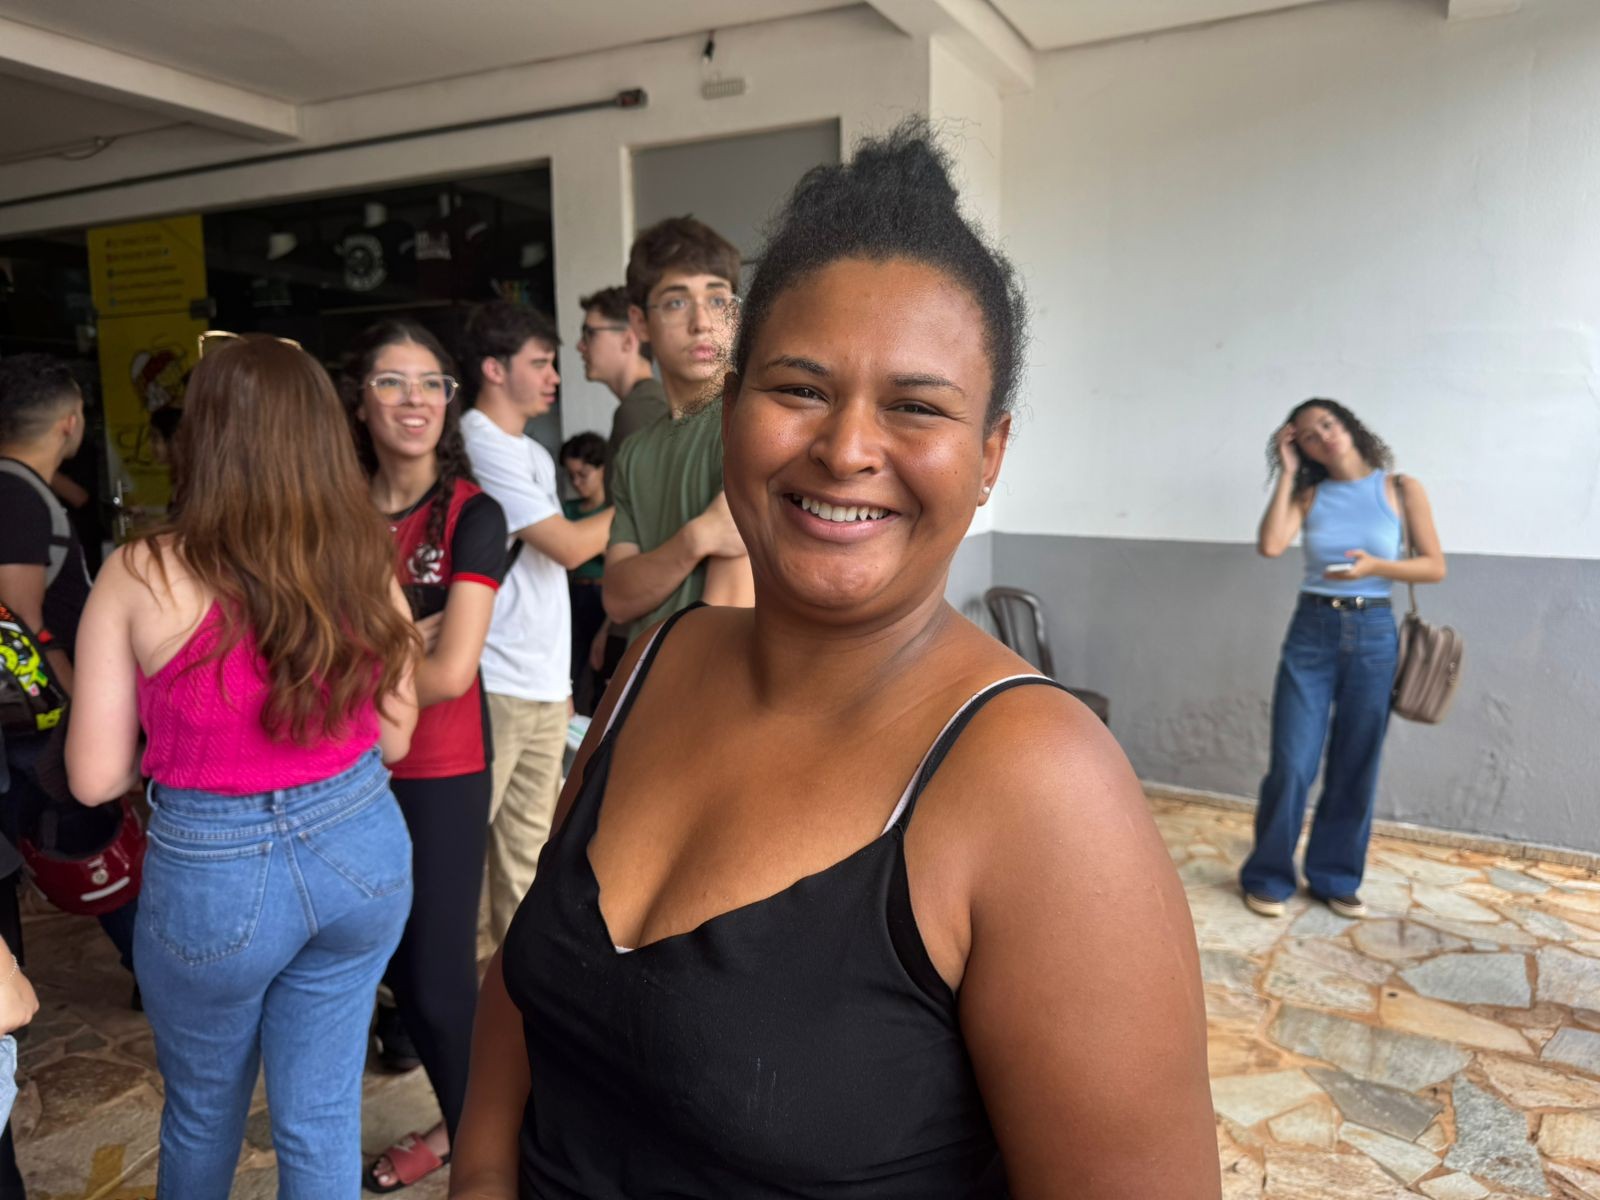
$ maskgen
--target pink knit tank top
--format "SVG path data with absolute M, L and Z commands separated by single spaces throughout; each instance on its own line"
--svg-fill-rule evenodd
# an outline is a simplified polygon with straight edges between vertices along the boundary
M 262 661 L 252 635 L 244 636 L 219 664 L 206 660 L 221 637 L 222 609 L 214 602 L 192 636 L 166 665 L 152 675 L 138 671 L 137 688 L 140 720 L 147 737 L 143 773 L 165 787 L 200 790 L 229 795 L 247 795 L 294 787 L 329 778 L 345 770 L 378 741 L 379 725 L 376 709 L 370 705 L 358 713 L 347 736 L 302 746 L 291 740 L 272 740 L 261 726 L 260 715 L 269 690 Z

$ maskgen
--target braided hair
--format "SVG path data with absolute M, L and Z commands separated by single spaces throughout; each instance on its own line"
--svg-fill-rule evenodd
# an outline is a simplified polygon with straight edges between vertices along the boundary
M 347 356 L 340 376 L 339 389 L 360 461 L 369 478 L 376 473 L 378 462 L 369 428 L 356 414 L 361 404 L 364 384 L 382 350 L 392 345 L 411 343 L 433 354 L 443 372 L 456 377 L 455 363 L 438 339 L 420 323 L 405 319 L 388 319 L 371 326 L 360 335 Z M 445 407 L 443 428 L 435 452 L 439 472 L 436 494 L 431 504 L 424 544 L 442 547 L 451 500 L 457 480 L 476 483 L 460 428 L 460 406 L 454 399 Z

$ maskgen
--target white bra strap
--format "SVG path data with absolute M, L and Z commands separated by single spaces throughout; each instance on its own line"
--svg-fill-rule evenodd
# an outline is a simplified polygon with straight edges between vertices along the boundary
M 952 715 L 923 756 L 883 829 L 884 834 L 888 833 L 903 814 L 910 803 L 918 781 L 934 751 L 950 729 L 968 709 L 995 690 L 1016 680 L 1048 677 L 1034 673 L 1023 673 L 1006 677 L 995 681 L 976 692 L 964 703 Z
M 636 661 L 624 687 L 610 713 L 602 733 L 602 737 L 608 736 L 619 714 L 626 709 L 628 698 L 635 687 L 642 667 L 650 661 L 653 647 L 668 626 L 664 624 L 652 635 L 643 652 Z

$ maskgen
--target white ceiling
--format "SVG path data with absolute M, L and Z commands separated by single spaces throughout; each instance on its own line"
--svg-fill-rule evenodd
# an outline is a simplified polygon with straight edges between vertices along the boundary
M 301 105 L 659 40 L 850 6 L 850 0 L 379 0 L 0 0 L 0 115 L 0 158 L 0 167 L 21 156 L 186 122 L 247 139 L 246 144 L 293 142 Z M 1028 53 L 1324 1 L 1320 0 L 866 0 L 892 23 L 909 32 L 928 25 L 928 14 L 961 14 L 968 22 L 984 16 L 1024 60 Z
M 82 95 L 41 84 L 0 75 L 0 114 L 27 113 L 27 121 L 0 120 L 0 166 L 9 157 L 71 147 L 91 137 L 113 137 L 155 129 L 172 123 L 171 117 Z
M 989 0 L 1036 50 L 1047 50 L 1300 6 L 1325 0 Z
M 297 102 L 318 101 L 731 26 L 841 7 L 849 0 L 452 0 L 75 0 L 0 0 L 0 16 L 274 97 Z

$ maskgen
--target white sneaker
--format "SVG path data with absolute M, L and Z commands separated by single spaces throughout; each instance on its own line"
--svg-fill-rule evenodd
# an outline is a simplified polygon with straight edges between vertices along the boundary
M 1346 896 L 1325 898 L 1325 902 L 1331 910 L 1341 917 L 1352 919 L 1360 919 L 1368 916 L 1368 909 L 1366 903 L 1356 894 Z
M 1262 916 L 1273 918 L 1282 917 L 1286 912 L 1287 907 L 1286 901 L 1270 899 L 1253 893 L 1244 892 L 1244 903 L 1252 911 Z

